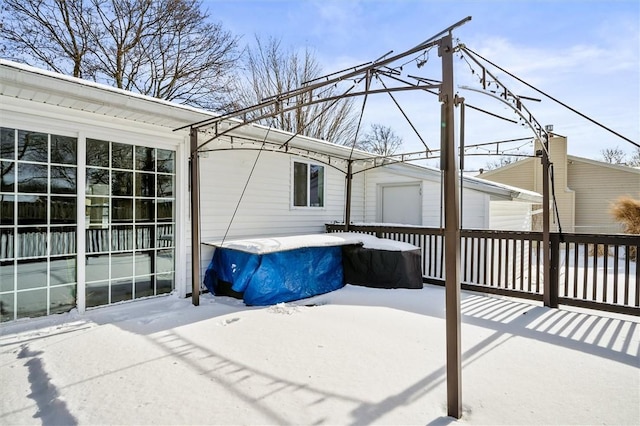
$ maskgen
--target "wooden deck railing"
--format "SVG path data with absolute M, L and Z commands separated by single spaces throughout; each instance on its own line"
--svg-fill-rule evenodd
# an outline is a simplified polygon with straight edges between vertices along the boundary
M 557 288 L 558 299 L 553 301 L 553 305 L 561 304 L 635 315 L 640 315 L 640 270 L 637 266 L 637 257 L 640 253 L 640 237 L 631 235 L 565 234 L 552 233 L 550 238 L 551 286 Z M 543 301 L 544 284 L 542 242 L 544 236 L 539 232 L 492 231 L 482 230 L 461 230 L 461 287 L 464 289 Z M 350 225 L 350 231 L 371 234 L 380 237 L 409 243 L 421 248 L 423 279 L 425 283 L 443 285 L 445 276 L 444 263 L 443 230 L 438 228 L 372 225 Z M 326 224 L 326 232 L 343 232 L 344 224 Z

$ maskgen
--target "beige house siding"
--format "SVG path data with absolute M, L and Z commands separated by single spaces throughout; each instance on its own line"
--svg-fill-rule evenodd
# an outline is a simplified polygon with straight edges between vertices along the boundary
M 513 186 L 531 191 L 536 191 L 535 182 L 531 177 L 537 174 L 536 165 L 540 161 L 536 159 L 525 159 L 494 170 L 485 171 L 480 175 L 478 177 L 494 182 L 507 184 Z
M 569 186 L 575 190 L 578 195 L 576 199 L 576 232 L 595 233 L 614 233 L 622 231 L 620 226 L 613 221 L 610 212 L 611 204 L 621 196 L 629 196 L 636 199 L 640 198 L 640 170 L 636 173 L 631 173 L 619 167 L 610 167 L 593 164 L 571 156 L 568 163 L 569 173 Z
M 640 199 L 640 170 L 567 155 L 567 138 L 553 135 L 549 142 L 549 152 L 553 170 L 555 194 L 560 220 L 560 224 L 556 221 L 553 203 L 551 207 L 551 231 L 557 231 L 560 225 L 564 232 L 598 233 L 612 233 L 621 231 L 620 226 L 614 223 L 609 212 L 612 202 L 621 196 L 626 195 Z M 495 170 L 482 173 L 479 177 L 487 180 L 528 189 L 542 193 L 542 167 L 540 159 L 533 158 L 516 162 Z M 534 220 L 534 230 L 541 230 L 542 218 L 538 215 Z M 541 149 L 538 144 L 535 149 Z

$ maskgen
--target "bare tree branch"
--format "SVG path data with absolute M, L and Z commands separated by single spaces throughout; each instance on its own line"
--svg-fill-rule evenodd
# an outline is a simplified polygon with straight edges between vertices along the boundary
M 364 134 L 358 144 L 359 148 L 369 152 L 384 156 L 393 155 L 401 146 L 403 141 L 390 127 L 375 123 L 371 125 L 370 130 Z
M 244 60 L 244 73 L 239 77 L 233 107 L 237 109 L 257 104 L 265 98 L 299 88 L 305 83 L 322 75 L 322 69 L 309 49 L 299 52 L 283 48 L 279 40 L 272 38 L 265 41 L 256 36 L 255 46 L 246 48 Z M 304 93 L 295 98 L 292 104 L 277 105 L 267 109 L 254 111 L 251 117 L 274 113 L 273 120 L 264 123 L 280 129 L 340 144 L 350 145 L 354 143 L 356 121 L 351 100 L 342 100 L 332 105 L 324 103 L 297 107 L 290 111 L 283 111 L 283 108 L 302 104 L 320 96 L 329 97 L 336 94 L 335 88 L 330 88 L 321 93 Z
M 237 38 L 217 24 L 211 22 L 207 13 L 201 10 L 202 2 L 197 0 L 4 0 L 0 52 L 17 52 L 12 59 L 82 78 L 86 78 L 143 94 L 211 109 L 219 108 L 228 102 L 231 71 L 238 59 Z

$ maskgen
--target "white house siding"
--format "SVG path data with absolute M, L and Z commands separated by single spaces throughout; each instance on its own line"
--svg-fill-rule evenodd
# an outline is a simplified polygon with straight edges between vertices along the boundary
M 201 235 L 201 242 L 220 241 L 223 237 L 227 240 L 243 238 L 294 235 L 324 232 L 324 225 L 335 221 L 342 222 L 344 217 L 345 175 L 331 167 L 325 166 L 325 192 L 324 207 L 312 207 L 306 208 L 292 207 L 292 173 L 293 161 L 309 162 L 309 160 L 279 153 L 263 151 L 256 162 L 258 151 L 239 151 L 214 151 L 200 159 Z M 206 246 L 202 246 L 201 269 L 204 271 L 211 259 L 213 248 Z M 362 178 L 354 183 L 354 194 L 362 185 Z M 189 244 L 188 249 L 187 271 L 191 271 Z M 243 191 L 255 162 L 255 167 L 241 200 Z M 190 282 L 190 272 L 187 272 L 187 282 Z
M 500 201 L 492 201 L 490 204 L 490 229 L 495 230 L 522 231 L 531 231 L 531 204 L 522 202 Z
M 462 192 L 461 213 L 462 217 L 462 228 L 467 229 L 485 229 L 490 228 L 490 195 L 476 190 L 468 189 L 463 189 Z
M 422 194 L 422 226 L 433 227 L 440 227 L 442 223 L 442 203 L 441 198 L 442 194 L 440 181 L 438 181 L 409 177 L 390 170 L 379 168 L 367 172 L 364 222 L 380 222 L 380 187 L 384 185 L 420 183 Z M 486 229 L 489 225 L 489 209 L 490 195 L 473 189 L 465 188 L 462 192 L 461 214 L 464 228 L 471 228 Z

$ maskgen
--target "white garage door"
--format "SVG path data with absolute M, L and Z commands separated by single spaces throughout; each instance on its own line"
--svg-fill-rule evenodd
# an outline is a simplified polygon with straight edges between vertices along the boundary
M 381 189 L 382 199 L 381 221 L 385 223 L 392 223 L 412 225 L 422 225 L 421 198 L 421 191 L 420 184 L 408 184 L 404 185 L 383 185 Z

